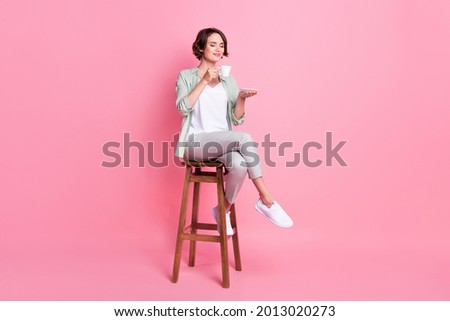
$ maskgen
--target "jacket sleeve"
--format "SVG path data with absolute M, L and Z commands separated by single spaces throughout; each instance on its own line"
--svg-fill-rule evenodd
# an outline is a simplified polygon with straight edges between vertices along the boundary
M 180 72 L 177 79 L 176 86 L 176 105 L 178 110 L 181 115 L 185 116 L 192 112 L 193 108 L 190 104 L 188 99 L 187 97 L 190 91 L 189 81 L 188 80 L 183 72 Z
M 230 102 L 231 100 L 231 113 L 230 117 L 234 126 L 243 124 L 245 120 L 245 113 L 242 115 L 240 119 L 237 119 L 234 114 L 235 108 L 239 93 L 239 89 L 236 81 L 232 75 L 231 75 L 227 78 L 229 78 L 230 96 L 231 96 Z

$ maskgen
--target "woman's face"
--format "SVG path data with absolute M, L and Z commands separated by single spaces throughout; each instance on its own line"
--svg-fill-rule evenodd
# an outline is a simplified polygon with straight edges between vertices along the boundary
M 213 33 L 208 37 L 206 46 L 203 52 L 203 59 L 209 62 L 216 63 L 220 61 L 222 59 L 224 51 L 224 43 L 222 38 L 219 34 L 215 33 Z

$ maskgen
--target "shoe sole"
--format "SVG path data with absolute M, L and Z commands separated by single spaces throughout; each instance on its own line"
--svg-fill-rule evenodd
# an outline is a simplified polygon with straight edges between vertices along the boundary
M 266 217 L 268 219 L 275 225 L 282 228 L 289 228 L 293 226 L 293 224 L 289 225 L 281 225 L 275 221 L 263 211 L 258 207 L 258 203 L 255 204 L 255 209 L 260 213 Z

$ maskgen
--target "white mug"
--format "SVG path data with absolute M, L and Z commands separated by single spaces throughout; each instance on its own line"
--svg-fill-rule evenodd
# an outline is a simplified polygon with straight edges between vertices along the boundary
M 222 65 L 218 68 L 220 68 L 220 76 L 223 77 L 228 77 L 230 74 L 232 66 L 224 65 Z

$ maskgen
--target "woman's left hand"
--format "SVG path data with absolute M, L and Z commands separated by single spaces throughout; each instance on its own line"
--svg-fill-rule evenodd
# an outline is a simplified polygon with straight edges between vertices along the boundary
M 257 93 L 257 91 L 255 90 L 241 90 L 239 93 L 239 97 L 246 98 L 252 97 L 256 95 Z

